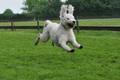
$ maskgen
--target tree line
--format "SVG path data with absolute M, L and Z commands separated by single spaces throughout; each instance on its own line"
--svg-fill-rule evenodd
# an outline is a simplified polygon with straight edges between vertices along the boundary
M 120 16 L 120 0 L 69 0 L 65 2 L 67 3 L 65 4 L 73 4 L 74 7 L 75 5 L 75 15 L 78 16 L 86 17 L 86 16 L 90 17 L 88 16 Z
M 83 17 L 87 17 L 104 16 L 112 16 L 117 17 L 115 16 L 119 17 L 120 15 L 120 0 L 67 0 L 64 2 L 63 2 L 60 0 L 26 0 L 23 2 L 24 6 L 24 7 L 20 8 L 24 11 L 23 12 L 22 14 L 8 14 L 2 13 L 4 14 L 0 14 L 0 20 L 5 20 L 14 19 L 18 20 L 25 19 L 42 18 L 59 18 L 59 14 L 60 10 L 62 4 L 69 4 L 73 5 L 75 9 L 74 14 L 74 16 Z
M 17 14 L 19 13 L 16 14 L 15 15 L 11 9 L 7 9 L 1 14 L 0 15 L 0 21 L 4 21 L 15 20 L 29 20 L 33 19 L 33 15 L 31 14 L 25 13 Z
M 58 17 L 59 15 L 60 8 L 62 4 L 72 4 L 75 8 L 75 10 L 74 15 L 77 16 L 83 17 L 96 16 L 120 16 L 120 0 L 66 0 L 66 2 L 61 2 L 61 0 L 28 0 L 24 1 L 24 3 L 25 7 L 21 8 L 25 11 L 29 13 L 33 13 L 36 17 Z

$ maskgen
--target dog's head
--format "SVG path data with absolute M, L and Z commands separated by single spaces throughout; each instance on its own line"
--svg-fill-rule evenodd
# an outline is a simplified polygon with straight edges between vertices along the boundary
M 74 26 L 76 23 L 76 21 L 73 15 L 74 7 L 71 5 L 62 5 L 60 13 L 60 17 L 61 23 L 64 27 L 68 29 L 69 28 L 74 28 Z

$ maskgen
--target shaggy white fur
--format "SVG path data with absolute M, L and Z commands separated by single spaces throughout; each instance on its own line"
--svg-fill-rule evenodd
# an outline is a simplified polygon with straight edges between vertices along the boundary
M 40 40 L 44 42 L 48 41 L 49 37 L 52 41 L 52 44 L 53 46 L 56 45 L 68 51 L 69 52 L 74 52 L 74 49 L 72 49 L 68 46 L 67 45 L 68 41 L 69 42 L 75 47 L 81 49 L 83 48 L 83 46 L 77 43 L 76 40 L 75 35 L 74 37 L 73 29 L 76 22 L 76 21 L 73 15 L 74 7 L 71 5 L 62 5 L 60 13 L 60 24 L 54 23 L 53 24 L 50 20 L 46 20 L 45 24 L 44 25 L 43 33 L 41 34 L 40 32 L 36 40 L 35 45 L 37 45 L 39 41 Z

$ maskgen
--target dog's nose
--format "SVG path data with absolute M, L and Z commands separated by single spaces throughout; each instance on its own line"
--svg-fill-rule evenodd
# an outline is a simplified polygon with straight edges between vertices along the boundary
M 72 22 L 75 24 L 75 21 Z

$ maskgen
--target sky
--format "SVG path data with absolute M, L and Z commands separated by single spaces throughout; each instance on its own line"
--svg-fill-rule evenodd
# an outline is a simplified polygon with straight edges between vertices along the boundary
M 25 0 L 0 0 L 0 13 L 3 13 L 6 9 L 10 9 L 14 12 L 12 13 L 22 13 L 24 11 L 20 9 L 25 6 L 22 4 Z M 66 0 L 61 0 L 64 1 Z
M 22 13 L 24 11 L 19 8 L 24 7 L 24 5 L 22 4 L 24 0 L 0 0 L 0 13 L 3 13 L 6 9 L 10 9 L 14 12 L 12 13 Z

